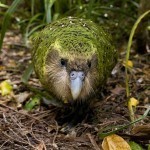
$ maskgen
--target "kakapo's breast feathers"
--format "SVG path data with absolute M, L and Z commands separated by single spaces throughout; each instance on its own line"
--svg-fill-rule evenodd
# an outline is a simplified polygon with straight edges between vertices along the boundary
M 84 19 L 80 19 L 73 17 L 67 17 L 69 18 L 64 18 L 54 22 L 48 25 L 41 31 L 36 34 L 33 38 L 33 49 L 32 53 L 33 57 L 33 61 L 35 65 L 35 70 L 37 73 L 42 83 L 42 81 L 45 73 L 46 59 L 47 55 L 51 52 L 51 50 L 57 49 L 60 53 L 61 54 L 62 50 L 65 55 L 70 58 L 74 55 L 78 55 L 80 57 L 88 57 L 94 54 L 98 55 L 98 61 L 99 75 L 101 79 L 101 80 L 105 80 L 110 73 L 116 62 L 117 57 L 117 53 L 113 45 L 111 37 L 103 28 L 89 20 Z

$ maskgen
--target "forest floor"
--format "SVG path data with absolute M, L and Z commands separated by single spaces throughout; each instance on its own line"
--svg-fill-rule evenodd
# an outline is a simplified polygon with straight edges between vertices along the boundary
M 0 150 L 27 150 L 31 149 L 44 150 L 56 149 L 63 150 L 97 150 L 101 149 L 102 139 L 100 139 L 98 133 L 100 133 L 107 127 L 129 124 L 130 122 L 129 112 L 127 107 L 127 103 L 125 83 L 125 69 L 123 65 L 123 61 L 125 57 L 125 52 L 120 52 L 119 61 L 112 73 L 111 77 L 109 78 L 105 88 L 101 95 L 101 98 L 92 106 L 93 114 L 90 119 L 85 119 L 80 123 L 67 132 L 64 132 L 63 127 L 59 125 L 55 119 L 56 114 L 59 112 L 59 109 L 64 109 L 52 105 L 46 106 L 42 104 L 29 112 L 24 109 L 24 105 L 28 100 L 36 94 L 34 93 L 21 82 L 21 76 L 31 60 L 30 50 L 23 45 L 23 37 L 16 31 L 11 32 L 7 32 L 4 42 L 2 52 L 0 58 L 0 83 L 6 80 L 10 82 L 13 87 L 13 91 L 11 94 L 4 96 L 0 95 Z M 133 64 L 133 68 L 130 69 L 129 77 L 130 95 L 140 101 L 136 108 L 135 115 L 136 119 L 143 115 L 149 105 L 149 101 L 150 91 L 149 87 L 150 83 L 150 63 L 148 54 L 142 55 L 138 55 L 133 51 L 131 54 L 131 60 Z M 126 129 L 122 130 L 116 133 L 127 141 L 134 141 L 140 144 L 145 150 L 150 141 L 150 117 L 146 117 L 134 126 L 130 126 Z M 33 87 L 41 89 L 42 87 L 34 73 L 33 73 L 28 83 Z

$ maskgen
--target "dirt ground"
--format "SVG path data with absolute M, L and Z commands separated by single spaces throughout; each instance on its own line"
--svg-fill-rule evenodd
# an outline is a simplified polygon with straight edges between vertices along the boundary
M 64 126 L 60 126 L 54 118 L 61 108 L 52 105 L 46 106 L 42 104 L 31 112 L 28 112 L 23 109 L 24 104 L 35 94 L 21 82 L 21 76 L 31 60 L 30 51 L 24 44 L 21 34 L 16 31 L 9 31 L 6 35 L 1 55 L 0 56 L 0 81 L 9 80 L 13 86 L 13 91 L 10 95 L 4 96 L 0 95 L 0 150 L 30 150 L 28 149 L 47 150 L 56 149 L 63 150 L 96 150 L 101 149 L 102 139 L 99 138 L 98 133 L 100 133 L 107 127 L 109 127 L 128 124 L 130 121 L 125 88 L 125 69 L 122 63 L 125 57 L 125 52 L 120 52 L 119 60 L 118 63 L 114 69 L 111 76 L 108 80 L 107 85 L 101 93 L 99 98 L 92 107 L 93 112 L 92 115 L 88 114 L 89 117 L 86 118 L 76 126 L 72 128 L 67 132 L 64 131 Z M 149 54 L 139 55 L 132 51 L 131 54 L 131 60 L 134 66 L 130 71 L 129 76 L 130 96 L 139 100 L 139 104 L 136 109 L 135 114 L 135 118 L 138 118 L 142 116 L 149 105 L 150 89 L 150 60 Z M 117 133 L 127 141 L 134 141 L 142 145 L 146 150 L 146 146 L 150 143 L 150 121 L 148 116 L 134 126 L 131 126 Z M 28 83 L 33 87 L 41 89 L 42 87 L 39 82 L 34 73 L 33 73 Z

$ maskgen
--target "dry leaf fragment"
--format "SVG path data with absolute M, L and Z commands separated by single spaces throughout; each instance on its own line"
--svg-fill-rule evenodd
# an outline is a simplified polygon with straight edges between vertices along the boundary
M 120 95 L 124 90 L 125 92 L 125 88 L 117 86 L 116 88 L 111 90 L 112 93 L 118 95 Z
M 23 103 L 31 96 L 31 93 L 27 92 L 22 92 L 24 93 L 20 93 L 16 95 L 15 96 L 17 102 L 22 104 Z
M 132 133 L 131 136 L 132 136 L 139 139 L 146 140 L 150 140 L 150 135 L 149 137 L 150 133 L 150 123 L 149 123 L 145 125 L 138 125 L 134 126 L 131 132 Z
M 46 150 L 46 147 L 44 142 L 42 141 L 40 141 L 40 142 L 36 147 L 35 149 L 38 150 Z
M 131 150 L 131 149 L 128 143 L 121 137 L 115 134 L 105 137 L 102 143 L 102 146 L 103 150 Z

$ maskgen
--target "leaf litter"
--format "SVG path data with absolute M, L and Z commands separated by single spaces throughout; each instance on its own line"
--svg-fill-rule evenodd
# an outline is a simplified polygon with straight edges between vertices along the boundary
M 96 101 L 92 107 L 92 113 L 87 115 L 87 117 L 83 121 L 68 132 L 63 132 L 63 126 L 58 125 L 54 117 L 60 112 L 60 108 L 52 105 L 46 106 L 42 104 L 28 113 L 23 107 L 28 102 L 36 95 L 21 82 L 21 77 L 29 62 L 31 62 L 30 50 L 23 45 L 21 34 L 16 31 L 9 31 L 6 35 L 0 59 L 0 83 L 6 80 L 10 81 L 13 88 L 13 94 L 2 96 L 0 93 L 0 149 L 5 150 L 11 149 L 16 150 L 20 149 L 23 150 L 31 149 L 46 150 L 52 149 L 67 150 L 95 150 L 102 149 L 102 139 L 99 138 L 98 133 L 102 131 L 105 128 L 115 126 L 128 124 L 130 121 L 127 106 L 127 102 L 125 90 L 125 70 L 123 62 L 125 54 L 121 52 L 119 61 L 112 73 L 112 75 L 108 80 L 107 84 L 104 89 L 99 95 L 100 98 Z M 150 90 L 149 86 L 150 82 L 149 54 L 143 55 L 138 55 L 133 52 L 130 59 L 130 64 L 134 64 L 130 70 L 129 76 L 130 96 L 136 99 L 138 99 L 139 103 L 136 107 L 135 112 L 135 118 L 141 117 L 149 104 Z M 150 130 L 150 119 L 148 117 L 133 126 L 116 133 L 127 141 L 133 141 L 140 144 L 142 147 L 146 148 L 150 142 L 149 132 Z M 29 84 L 36 88 L 43 90 L 41 85 L 33 72 L 29 81 Z

